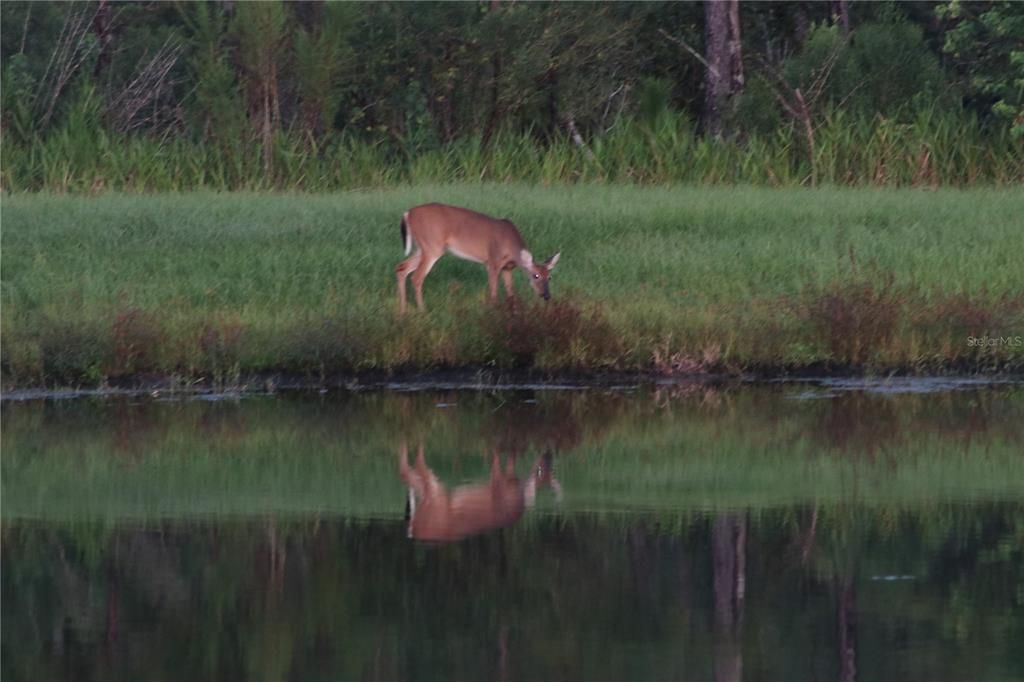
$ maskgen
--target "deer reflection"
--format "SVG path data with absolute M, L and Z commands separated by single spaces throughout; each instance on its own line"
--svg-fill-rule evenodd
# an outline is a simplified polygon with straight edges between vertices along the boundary
M 404 441 L 399 448 L 399 469 L 401 478 L 409 489 L 408 508 L 409 513 L 408 536 L 421 541 L 450 542 L 511 525 L 522 516 L 526 508 L 533 506 L 538 490 L 549 487 L 561 498 L 561 486 L 552 474 L 552 455 L 548 451 L 534 462 L 527 479 L 521 480 L 515 473 L 515 455 L 508 456 L 503 469 L 498 453 L 494 451 L 490 452 L 491 466 L 489 479 L 482 482 L 458 486 L 449 491 L 426 464 L 422 441 L 418 446 L 414 465 L 410 467 L 408 459 L 408 446 Z

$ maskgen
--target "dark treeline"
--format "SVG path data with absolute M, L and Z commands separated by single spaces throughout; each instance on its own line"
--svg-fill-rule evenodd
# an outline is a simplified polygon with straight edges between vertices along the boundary
M 4 644 L 4 679 L 313 679 L 423 679 L 442 666 L 461 679 L 625 679 L 639 670 L 699 672 L 702 679 L 809 679 L 1011 679 L 1019 669 L 1020 608 L 1010 596 L 1024 578 L 1018 542 L 1024 523 L 1019 503 L 877 511 L 860 507 L 787 508 L 675 519 L 635 513 L 602 520 L 589 515 L 549 518 L 454 545 L 424 548 L 407 540 L 402 523 L 328 518 L 273 521 L 167 522 L 110 526 L 84 522 L 49 527 L 19 522 L 5 529 L 2 580 L 5 633 L 18 633 Z
M 736 0 L 702 3 L 537 3 L 506 0 L 448 3 L 186 2 L 99 3 L 2 3 L 4 189 L 163 189 L 263 187 L 331 188 L 412 179 L 603 180 L 877 184 L 1013 182 L 1021 180 L 1021 135 L 1024 125 L 1024 4 L 1001 2 L 876 3 L 835 0 L 828 2 L 741 3 Z

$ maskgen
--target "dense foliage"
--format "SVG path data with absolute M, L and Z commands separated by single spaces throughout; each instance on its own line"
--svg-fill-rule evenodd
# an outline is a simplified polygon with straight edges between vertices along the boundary
M 154 2 L 2 3 L 4 188 L 72 191 L 265 188 L 330 189 L 414 180 L 505 179 L 559 181 L 701 182 L 930 184 L 1017 183 L 1023 177 L 1020 142 L 1024 3 L 746 3 L 737 7 L 743 67 L 713 127 L 705 103 L 709 21 L 702 3 L 532 3 L 492 1 L 488 3 Z M 887 172 L 895 164 L 911 171 Z

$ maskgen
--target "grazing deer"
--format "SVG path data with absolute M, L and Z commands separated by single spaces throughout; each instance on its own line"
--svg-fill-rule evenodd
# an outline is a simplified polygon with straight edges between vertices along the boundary
M 400 476 L 409 489 L 408 506 L 409 515 L 408 536 L 413 539 L 437 542 L 449 542 L 513 524 L 521 517 L 525 509 L 533 505 L 538 487 L 551 487 L 560 500 L 562 488 L 552 473 L 552 456 L 548 452 L 537 459 L 527 480 L 521 482 L 514 472 L 515 457 L 509 457 L 503 471 L 497 453 L 492 453 L 490 479 L 484 482 L 459 486 L 449 491 L 428 467 L 425 461 L 423 443 L 419 444 L 414 468 L 409 466 L 407 445 L 404 441 L 399 447 L 399 464 Z
M 550 273 L 559 260 L 560 252 L 541 264 L 535 262 L 516 226 L 507 219 L 497 219 L 467 209 L 435 203 L 415 207 L 402 214 L 401 233 L 407 258 L 400 262 L 396 268 L 400 314 L 404 314 L 407 306 L 406 291 L 406 278 L 412 275 L 417 307 L 424 309 L 422 289 L 424 280 L 438 259 L 447 251 L 460 258 L 486 265 L 488 276 L 489 295 L 492 301 L 496 300 L 498 275 L 502 275 L 507 297 L 513 297 L 512 272 L 517 266 L 526 273 L 529 282 L 538 295 L 547 301 L 550 297 L 549 286 Z M 414 244 L 417 250 L 410 256 Z

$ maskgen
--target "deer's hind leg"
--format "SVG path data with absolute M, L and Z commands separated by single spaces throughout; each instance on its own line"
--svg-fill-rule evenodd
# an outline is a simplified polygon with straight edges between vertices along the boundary
M 399 314 L 405 314 L 407 307 L 407 302 L 406 279 L 420 268 L 423 257 L 423 251 L 418 248 L 413 254 L 399 263 L 395 268 L 397 281 L 399 306 Z
M 426 496 L 435 497 L 440 494 L 444 494 L 445 487 L 426 463 L 424 452 L 424 445 L 421 440 L 417 447 L 415 469 L 422 482 Z
M 412 277 L 412 282 L 418 308 L 421 310 L 425 309 L 422 292 L 424 280 L 443 253 L 424 250 L 422 253 L 421 259 Z
M 398 452 L 399 468 L 400 478 L 410 490 L 410 492 L 414 492 L 421 497 L 425 494 L 425 485 L 419 472 L 409 466 L 408 461 L 408 447 L 406 441 L 403 440 L 400 444 Z

